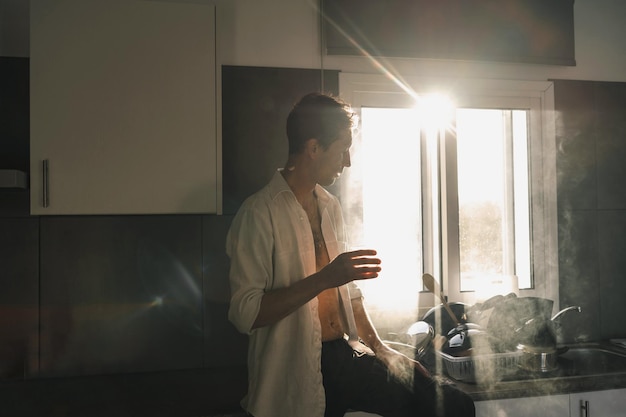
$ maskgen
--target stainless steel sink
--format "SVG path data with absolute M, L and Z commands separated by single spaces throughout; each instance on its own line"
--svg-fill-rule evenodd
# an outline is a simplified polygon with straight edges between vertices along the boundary
M 558 361 L 561 372 L 563 376 L 580 376 L 601 375 L 621 373 L 626 373 L 626 354 L 619 353 L 600 346 L 577 346 L 571 348 L 560 356 Z
M 481 357 L 449 357 L 441 353 L 440 355 L 444 360 L 446 372 L 451 378 L 464 382 L 483 384 L 498 382 L 547 381 L 545 380 L 581 378 L 601 376 L 615 376 L 619 378 L 626 378 L 626 350 L 621 350 L 608 345 L 595 343 L 569 346 L 566 351 L 558 355 L 556 368 L 549 371 L 532 371 L 520 366 L 518 356 L 488 355 Z M 497 356 L 501 360 L 495 361 L 491 360 Z
M 567 351 L 559 355 L 557 369 L 547 372 L 535 372 L 518 369 L 516 372 L 501 376 L 500 381 L 516 381 L 543 380 L 555 378 L 569 378 L 624 374 L 626 377 L 626 353 L 622 353 L 600 345 L 592 344 L 594 345 L 578 345 L 570 346 Z

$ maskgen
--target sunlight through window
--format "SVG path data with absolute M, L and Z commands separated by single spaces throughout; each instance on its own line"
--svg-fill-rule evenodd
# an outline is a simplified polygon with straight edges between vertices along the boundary
M 377 249 L 384 264 L 380 279 L 361 283 L 369 304 L 386 311 L 405 312 L 418 308 L 418 294 L 422 289 L 421 276 L 424 271 L 441 278 L 441 256 L 443 210 L 439 196 L 451 195 L 441 187 L 452 187 L 458 198 L 458 213 L 451 218 L 458 223 L 460 291 L 481 291 L 481 287 L 493 286 L 494 277 L 513 276 L 521 288 L 531 288 L 529 195 L 527 121 L 527 112 L 523 110 L 479 109 L 453 109 L 448 101 L 437 95 L 435 100 L 423 101 L 414 108 L 361 108 L 361 133 L 354 146 L 353 167 L 358 172 L 355 183 L 361 186 L 362 204 L 359 208 L 360 220 L 351 224 L 353 247 L 371 247 Z M 450 121 L 450 114 L 455 116 L 456 139 L 455 144 L 457 181 L 446 183 L 440 177 L 442 152 L 441 141 Z
M 552 82 L 504 81 L 408 77 L 400 81 L 383 75 L 341 74 L 340 92 L 359 114 L 360 125 L 351 150 L 352 167 L 345 172 L 338 186 L 350 240 L 354 247 L 371 247 L 378 250 L 383 263 L 380 279 L 361 283 L 368 308 L 377 327 L 396 329 L 399 324 L 421 316 L 439 300 L 422 286 L 421 277 L 424 272 L 432 273 L 449 300 L 471 304 L 485 300 L 487 295 L 516 293 L 520 296 L 533 296 L 558 300 L 558 262 L 554 120 L 554 91 Z M 406 314 L 417 310 L 421 315 Z
M 368 301 L 384 308 L 415 309 L 418 293 L 421 288 L 422 254 L 421 219 L 421 196 L 419 191 L 421 179 L 420 134 L 419 119 L 415 110 L 407 109 L 363 108 L 361 116 L 362 124 L 360 152 L 363 185 L 362 192 L 362 235 L 356 238 L 357 245 L 375 247 L 384 263 L 381 279 L 360 284 L 368 294 Z
M 528 171 L 526 125 L 526 112 L 494 109 L 458 109 L 456 118 L 459 215 L 461 291 L 480 290 L 482 284 L 489 282 L 486 277 L 497 275 L 517 275 L 521 288 L 530 288 L 530 277 Z

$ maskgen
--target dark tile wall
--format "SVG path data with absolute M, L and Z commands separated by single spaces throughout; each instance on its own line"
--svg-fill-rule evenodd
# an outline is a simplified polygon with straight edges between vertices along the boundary
M 276 169 L 284 165 L 288 155 L 288 147 L 286 133 L 286 120 L 290 110 L 299 98 L 308 93 L 316 91 L 338 94 L 338 70 L 325 70 L 322 86 L 322 71 L 314 69 L 274 68 L 237 66 L 222 66 L 222 126 L 223 138 L 222 142 L 223 168 L 223 213 L 234 214 L 246 197 L 263 186 L 270 180 Z
M 4 57 L 0 56 L 0 169 L 17 169 L 25 172 L 29 172 L 29 133 L 30 129 L 29 122 L 29 58 Z
M 557 180 L 559 232 L 560 305 L 581 305 L 583 313 L 563 320 L 563 336 L 565 341 L 584 340 L 595 340 L 626 336 L 626 332 L 619 318 L 626 315 L 626 304 L 622 299 L 626 289 L 624 252 L 626 252 L 626 141 L 626 83 L 557 80 L 555 84 L 556 136 L 557 144 Z

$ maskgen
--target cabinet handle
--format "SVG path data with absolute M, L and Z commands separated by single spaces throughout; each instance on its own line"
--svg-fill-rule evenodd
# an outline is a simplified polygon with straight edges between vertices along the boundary
M 42 173 L 43 179 L 42 185 L 43 203 L 43 207 L 46 208 L 49 206 L 49 160 L 45 158 L 42 162 Z
M 580 413 L 581 417 L 590 417 L 589 408 L 590 406 L 589 401 L 580 399 Z

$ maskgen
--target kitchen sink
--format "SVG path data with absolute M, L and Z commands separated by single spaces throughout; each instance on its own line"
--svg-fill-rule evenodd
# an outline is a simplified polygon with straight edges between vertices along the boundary
M 565 352 L 559 355 L 557 369 L 547 372 L 533 372 L 520 369 L 516 372 L 503 377 L 501 381 L 513 381 L 536 380 L 556 378 L 571 378 L 622 374 L 626 375 L 626 353 L 620 353 L 610 349 L 598 345 L 584 346 L 572 346 Z
M 546 372 L 525 370 L 513 361 L 509 365 L 503 362 L 496 369 L 489 372 L 485 367 L 481 366 L 482 362 L 474 358 L 471 365 L 462 360 L 470 358 L 453 358 L 459 361 L 446 364 L 449 365 L 458 365 L 453 373 L 448 367 L 448 374 L 454 379 L 469 382 L 487 383 L 497 381 L 504 382 L 549 380 L 555 378 L 575 378 L 622 374 L 626 375 L 626 354 L 600 345 L 578 345 L 570 346 L 567 350 L 559 355 L 556 368 Z M 477 366 L 478 371 L 474 377 L 474 370 Z
M 446 374 L 453 379 L 463 382 L 486 384 L 497 382 L 534 381 L 538 382 L 542 380 L 580 378 L 600 376 L 621 375 L 626 376 L 626 350 L 618 350 L 607 345 L 593 343 L 589 344 L 573 345 L 566 348 L 559 348 L 558 351 L 565 351 L 557 356 L 557 367 L 548 371 L 531 371 L 521 366 L 520 354 L 515 353 L 460 357 L 453 357 L 440 352 L 438 356 L 442 358 L 445 365 Z
M 462 388 L 476 400 L 487 400 L 526 397 L 537 397 L 622 388 L 626 387 L 626 350 L 617 348 L 605 342 L 569 345 L 567 351 L 562 346 L 558 351 L 558 366 L 546 372 L 536 371 L 530 371 L 521 366 L 499 367 L 490 373 L 481 371 L 475 373 L 475 378 L 458 380 Z M 456 379 L 453 375 L 449 374 L 452 379 Z
M 599 346 L 575 346 L 559 356 L 558 362 L 561 376 L 584 376 L 601 375 L 621 373 L 626 373 L 626 354 L 619 353 Z

